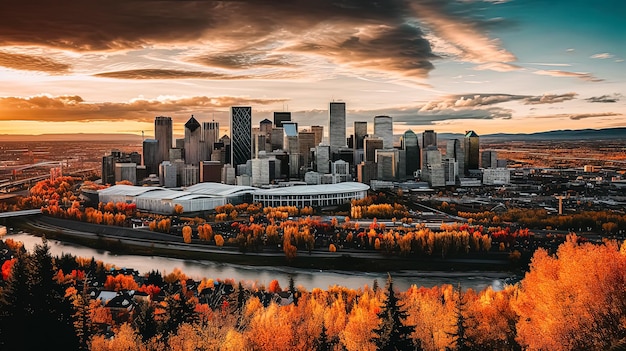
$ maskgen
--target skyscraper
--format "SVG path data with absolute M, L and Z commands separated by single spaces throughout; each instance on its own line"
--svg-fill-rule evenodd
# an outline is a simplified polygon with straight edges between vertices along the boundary
M 366 137 L 364 140 L 364 160 L 367 162 L 376 162 L 376 150 L 383 149 L 383 140 L 377 137 Z
M 315 135 L 315 140 L 314 138 L 315 146 L 316 146 L 320 144 L 322 142 L 323 138 L 323 126 L 311 126 L 311 130 Z
M 159 164 L 165 160 L 169 160 L 169 150 L 172 146 L 173 140 L 173 134 L 172 121 L 171 117 L 161 116 L 157 116 L 155 119 L 155 138 L 158 142 L 158 154 L 157 159 Z
M 462 143 L 459 139 L 452 139 L 447 141 L 446 150 L 446 159 L 451 160 L 455 160 L 457 169 L 456 171 L 456 175 L 461 177 L 465 177 L 465 154 Z
M 392 117 L 388 116 L 374 116 L 374 135 L 382 139 L 383 141 L 383 149 L 393 149 L 393 126 Z
M 300 153 L 301 161 L 300 165 L 306 167 L 311 168 L 311 149 L 316 147 L 315 140 L 315 135 L 313 132 L 303 131 L 298 133 L 299 153 Z
M 466 174 L 469 174 L 469 170 L 478 170 L 479 168 L 480 155 L 479 154 L 479 136 L 475 132 L 470 130 L 466 132 L 464 140 L 465 158 L 465 165 L 464 169 Z
M 411 130 L 407 130 L 402 136 L 400 140 L 401 147 L 406 153 L 406 176 L 412 178 L 414 174 L 421 166 L 421 154 L 417 135 Z
M 346 107 L 344 102 L 331 102 L 329 106 L 329 142 L 331 154 L 337 152 L 341 148 L 347 147 L 346 140 Z
M 290 122 L 286 122 L 283 124 L 284 138 L 284 150 L 288 152 L 289 158 L 289 177 L 296 177 L 299 175 L 300 161 L 300 147 L 298 141 L 298 128 L 297 123 Z
M 232 164 L 235 170 L 237 165 L 244 164 L 251 158 L 252 137 L 251 133 L 252 129 L 251 124 L 252 119 L 251 112 L 251 107 L 247 106 L 233 106 L 231 109 L 231 125 L 230 129 L 231 133 L 231 151 L 232 155 L 231 160 Z
M 481 167 L 484 168 L 496 168 L 498 167 L 497 158 L 497 151 L 493 150 L 486 150 L 481 153 Z
M 219 139 L 219 122 L 213 121 L 208 122 L 203 122 L 202 124 L 204 145 L 205 149 L 205 157 L 200 161 L 206 161 L 211 160 L 211 156 L 214 149 L 215 144 Z
M 422 149 L 426 149 L 429 146 L 433 146 L 437 147 L 437 133 L 433 130 L 425 130 L 422 135 Z
M 368 125 L 366 121 L 355 121 L 354 124 L 354 149 L 358 150 L 359 149 L 363 149 L 364 145 L 363 144 L 364 139 L 367 135 L 368 131 L 367 130 Z
M 283 127 L 283 123 L 292 121 L 291 120 L 291 112 L 274 112 L 274 123 L 275 127 Z
M 185 162 L 186 164 L 199 165 L 200 159 L 200 144 L 202 133 L 201 125 L 192 115 L 189 120 L 185 123 L 184 128 L 184 142 Z
M 158 140 L 154 139 L 144 139 L 143 142 L 143 164 L 146 168 L 147 173 L 148 175 L 153 174 L 158 174 L 158 167 L 160 163 L 158 159 L 159 155 L 158 154 L 159 150 L 158 147 Z

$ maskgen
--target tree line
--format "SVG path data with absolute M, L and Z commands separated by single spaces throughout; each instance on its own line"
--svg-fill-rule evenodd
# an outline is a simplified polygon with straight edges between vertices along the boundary
M 371 286 L 354 289 L 336 286 L 308 291 L 291 280 L 289 286 L 282 289 L 276 280 L 266 287 L 256 282 L 228 282 L 234 287 L 231 294 L 215 301 L 203 299 L 199 292 L 218 285 L 207 277 L 195 283 L 179 269 L 165 275 L 152 271 L 141 278 L 121 274 L 105 276 L 108 267 L 101 262 L 70 256 L 52 257 L 45 240 L 30 253 L 8 239 L 1 244 L 15 256 L 3 263 L 3 279 L 0 283 L 0 348 L 28 350 L 51 348 L 101 351 L 137 350 L 460 350 L 606 350 L 626 339 L 626 244 L 615 241 L 606 241 L 600 244 L 582 243 L 572 234 L 553 256 L 541 248 L 536 251 L 529 271 L 519 283 L 506 285 L 501 289 L 488 288 L 478 291 L 451 285 L 428 287 L 411 286 L 405 292 L 394 289 L 391 275 L 383 289 L 375 280 Z M 105 288 L 121 292 L 132 290 L 143 291 L 151 298 L 133 303 L 134 309 L 115 310 L 109 309 L 89 295 L 88 281 L 103 280 Z M 289 292 L 292 298 L 286 305 L 263 296 Z

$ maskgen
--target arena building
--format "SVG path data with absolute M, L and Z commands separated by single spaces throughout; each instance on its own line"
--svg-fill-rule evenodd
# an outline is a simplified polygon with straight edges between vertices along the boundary
M 356 182 L 344 182 L 342 183 L 314 185 L 291 186 L 268 189 L 260 189 L 253 193 L 253 202 L 260 203 L 265 207 L 294 206 L 301 208 L 306 206 L 319 207 L 334 206 L 349 202 L 354 199 L 361 199 L 366 197 L 369 186 L 365 184 Z
M 115 203 L 119 202 L 136 204 L 138 210 L 162 214 L 172 214 L 176 205 L 182 205 L 184 213 L 206 211 L 215 209 L 215 207 L 231 203 L 235 204 L 245 202 L 251 202 L 252 198 L 251 193 L 259 189 L 252 187 L 227 185 L 219 183 L 200 183 L 181 190 L 176 190 L 159 187 L 151 187 L 124 185 L 116 185 L 98 191 L 99 202 L 106 203 L 111 202 Z
M 301 208 L 306 206 L 321 207 L 340 205 L 349 201 L 366 197 L 369 186 L 363 183 L 351 182 L 317 185 L 297 185 L 280 187 L 269 189 L 261 189 L 249 186 L 239 186 L 216 183 L 206 182 L 197 184 L 178 190 L 156 187 L 124 185 L 115 185 L 98 191 L 98 201 L 104 203 L 113 202 L 134 203 L 140 211 L 163 214 L 172 214 L 176 205 L 182 205 L 184 213 L 208 211 L 228 203 L 237 204 L 246 202 L 253 203 L 259 202 L 264 206 L 276 207 L 281 206 L 295 206 Z

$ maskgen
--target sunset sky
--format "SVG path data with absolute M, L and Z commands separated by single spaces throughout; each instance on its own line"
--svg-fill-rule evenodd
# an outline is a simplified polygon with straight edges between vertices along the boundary
M 218 120 L 226 133 L 231 105 L 253 106 L 253 127 L 276 111 L 292 111 L 292 120 L 302 126 L 327 125 L 329 101 L 346 102 L 349 132 L 355 120 L 372 122 L 375 115 L 392 116 L 396 134 L 412 128 L 417 134 L 427 129 L 457 133 L 472 129 L 480 135 L 498 132 L 522 133 L 560 129 L 626 127 L 626 2 L 622 0 L 581 1 L 485 0 L 411 0 L 173 1 L 130 0 L 74 0 L 59 2 L 46 0 L 1 0 L 0 5 L 0 134 L 87 133 L 128 133 L 154 135 L 154 116 L 165 115 L 174 118 L 175 133 L 181 133 L 184 122 L 193 114 L 200 121 Z

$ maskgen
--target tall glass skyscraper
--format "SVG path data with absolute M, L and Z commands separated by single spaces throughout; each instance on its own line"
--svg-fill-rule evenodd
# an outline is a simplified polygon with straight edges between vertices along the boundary
M 429 146 L 433 146 L 437 147 L 437 133 L 433 130 L 425 130 L 422 135 L 422 148 L 425 149 Z
M 251 107 L 247 106 L 233 106 L 231 109 L 231 124 L 230 128 L 231 134 L 231 159 L 233 167 L 242 164 L 246 164 L 247 161 L 251 159 L 252 151 L 252 126 Z
M 185 123 L 184 127 L 184 141 L 185 163 L 194 165 L 198 166 L 201 159 L 201 144 L 200 144 L 202 133 L 201 124 L 197 121 L 193 115 L 192 115 L 190 119 Z
M 388 116 L 384 116 L 374 116 L 374 135 L 382 139 L 383 141 L 383 149 L 393 149 L 393 126 L 392 117 Z
M 329 141 L 331 154 L 337 152 L 339 148 L 347 147 L 346 136 L 346 107 L 344 102 L 331 102 L 329 108 Z
M 165 160 L 169 160 L 169 151 L 172 147 L 173 137 L 173 132 L 172 121 L 171 117 L 161 116 L 157 116 L 155 119 L 155 138 L 158 142 L 158 149 L 157 158 L 158 164 Z
M 283 127 L 283 123 L 290 122 L 291 120 L 291 112 L 274 112 L 274 126 L 277 127 Z
M 218 142 L 219 138 L 219 122 L 213 121 L 208 122 L 203 122 L 202 125 L 203 138 L 205 150 L 204 157 L 201 161 L 211 160 L 211 156 L 214 149 L 214 145 Z
M 469 170 L 475 170 L 479 169 L 479 163 L 480 159 L 479 150 L 479 136 L 473 131 L 467 131 L 465 135 L 464 141 L 465 157 L 465 165 L 464 169 L 466 174 L 469 174 Z
M 464 147 L 459 139 L 452 139 L 447 141 L 446 156 L 447 159 L 454 159 L 456 162 L 458 168 L 457 173 L 461 177 L 465 175 L 465 154 Z
M 368 133 L 367 129 L 368 125 L 366 121 L 355 121 L 354 124 L 354 143 L 353 148 L 358 150 L 359 149 L 363 149 L 364 147 L 364 139 Z
M 415 171 L 421 168 L 421 154 L 419 145 L 418 140 L 418 136 L 411 130 L 407 130 L 402 136 L 400 140 L 401 147 L 406 153 L 406 176 L 413 177 Z

